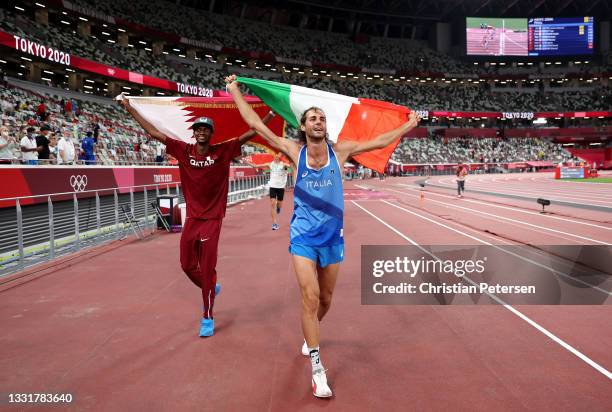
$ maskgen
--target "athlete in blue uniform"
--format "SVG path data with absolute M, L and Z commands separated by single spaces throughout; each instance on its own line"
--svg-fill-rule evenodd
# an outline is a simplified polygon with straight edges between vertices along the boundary
M 340 265 L 344 257 L 343 220 L 344 202 L 342 184 L 342 166 L 349 157 L 361 153 L 386 147 L 418 124 L 418 118 L 414 112 L 410 113 L 408 122 L 367 142 L 343 141 L 332 144 L 326 139 L 327 129 L 325 113 L 317 107 L 311 107 L 302 114 L 300 132 L 302 144 L 278 136 L 266 127 L 242 96 L 234 75 L 226 77 L 227 89 L 232 95 L 245 122 L 272 146 L 286 155 L 298 167 L 294 192 L 294 213 L 291 221 L 289 249 L 302 295 L 302 327 L 306 345 L 302 350 L 303 354 L 311 357 L 313 394 L 318 397 L 329 397 L 333 395 L 327 383 L 326 375 L 319 355 L 319 323 L 329 309 Z

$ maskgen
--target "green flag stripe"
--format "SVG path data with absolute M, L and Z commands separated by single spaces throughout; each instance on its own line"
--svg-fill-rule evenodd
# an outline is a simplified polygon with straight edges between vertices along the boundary
M 276 113 L 285 119 L 290 124 L 295 127 L 298 127 L 299 123 L 290 106 L 290 98 L 291 86 L 287 84 L 264 80 L 254 79 L 242 77 L 237 77 L 238 82 L 245 85 L 258 97 Z

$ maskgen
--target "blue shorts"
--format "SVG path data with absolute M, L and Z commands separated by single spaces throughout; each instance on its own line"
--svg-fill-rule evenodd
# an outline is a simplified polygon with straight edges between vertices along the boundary
M 301 256 L 313 261 L 320 267 L 325 267 L 329 265 L 342 262 L 344 258 L 344 244 L 329 246 L 321 246 L 315 247 L 302 245 L 290 244 L 289 251 L 291 255 Z

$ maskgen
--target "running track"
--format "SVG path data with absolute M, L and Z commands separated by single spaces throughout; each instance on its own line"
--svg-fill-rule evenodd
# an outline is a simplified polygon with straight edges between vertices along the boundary
M 197 339 L 199 293 L 179 270 L 178 234 L 159 234 L 145 241 L 113 244 L 48 267 L 33 269 L 3 282 L 0 309 L 3 330 L 0 386 L 3 392 L 71 392 L 75 397 L 72 410 L 290 410 L 332 407 L 336 410 L 569 410 L 611 410 L 612 331 L 610 306 L 361 306 L 360 301 L 360 244 L 431 244 L 612 244 L 612 225 L 602 212 L 583 210 L 575 214 L 540 215 L 536 204 L 467 193 L 465 199 L 457 200 L 448 189 L 427 189 L 423 201 L 413 178 L 391 178 L 384 181 L 373 180 L 346 183 L 346 257 L 337 286 L 332 309 L 322 326 L 321 352 L 335 396 L 330 400 L 316 400 L 309 391 L 309 362 L 300 355 L 299 295 L 287 251 L 289 209 L 282 211 L 281 231 L 271 232 L 266 199 L 229 208 L 223 231 L 218 268 L 223 289 L 216 305 L 217 333 L 212 339 Z M 585 195 L 608 190 L 606 184 L 586 190 Z M 535 253 L 530 258 L 539 262 L 544 258 Z M 610 281 L 599 286 L 610 292 Z M 477 183 L 471 176 L 468 189 Z

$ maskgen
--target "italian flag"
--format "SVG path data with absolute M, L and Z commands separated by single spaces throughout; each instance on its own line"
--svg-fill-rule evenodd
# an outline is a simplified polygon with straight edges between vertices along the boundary
M 191 143 L 196 143 L 192 137 L 193 133 L 190 127 L 198 117 L 208 117 L 213 119 L 215 127 L 211 143 L 214 144 L 235 138 L 249 130 L 248 126 L 243 120 L 232 98 L 228 95 L 210 98 L 198 97 L 133 97 L 120 95 L 116 99 L 127 98 L 134 109 L 161 132 L 171 138 L 182 140 Z M 270 110 L 261 100 L 255 97 L 247 97 L 247 101 L 260 117 L 264 117 Z M 283 137 L 285 123 L 283 119 L 277 116 L 268 123 L 268 127 L 278 135 Z M 273 152 L 269 146 L 259 135 L 249 141 L 250 144 L 260 145 L 268 151 Z
M 361 141 L 371 140 L 380 134 L 395 129 L 407 121 L 410 112 L 408 108 L 385 102 L 368 99 L 358 98 L 292 85 L 270 81 L 238 77 L 236 81 L 245 85 L 258 97 L 274 111 L 294 127 L 299 128 L 301 117 L 304 111 L 313 106 L 321 108 L 326 115 L 329 140 L 335 142 L 344 140 Z M 357 155 L 353 158 L 366 167 L 382 173 L 394 150 L 399 142 L 399 137 L 394 143 L 382 149 Z

